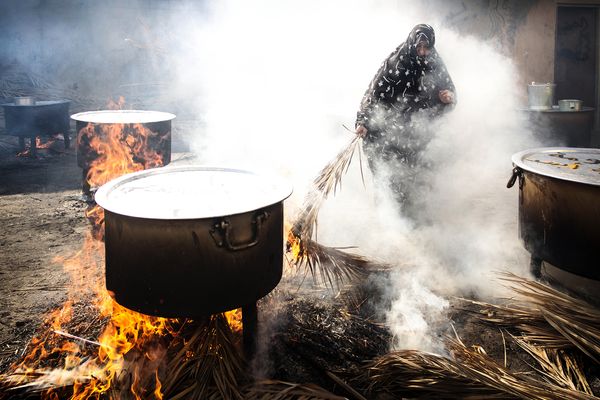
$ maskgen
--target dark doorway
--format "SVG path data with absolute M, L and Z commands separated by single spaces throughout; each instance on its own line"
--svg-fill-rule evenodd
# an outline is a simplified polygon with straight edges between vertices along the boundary
M 555 101 L 562 99 L 581 99 L 584 106 L 597 108 L 596 87 L 597 80 L 596 71 L 597 7 L 558 6 L 557 11 L 556 39 L 555 54 L 555 81 L 557 85 L 555 91 Z

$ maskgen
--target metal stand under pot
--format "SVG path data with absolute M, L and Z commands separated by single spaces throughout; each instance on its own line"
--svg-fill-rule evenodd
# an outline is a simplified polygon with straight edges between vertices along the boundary
M 157 168 L 125 175 L 102 186 L 96 193 L 96 201 L 105 211 L 106 286 L 120 305 L 145 314 L 171 318 L 200 318 L 242 307 L 244 343 L 247 356 L 254 354 L 257 324 L 257 300 L 269 293 L 281 280 L 283 265 L 283 200 L 291 194 L 291 187 L 279 179 L 247 171 L 203 166 L 182 166 Z

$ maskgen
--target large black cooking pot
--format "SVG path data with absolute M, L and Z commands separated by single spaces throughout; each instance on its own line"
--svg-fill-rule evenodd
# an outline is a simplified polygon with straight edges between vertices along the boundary
M 14 103 L 1 104 L 4 110 L 6 131 L 8 135 L 18 136 L 21 140 L 24 138 L 32 138 L 32 144 L 35 144 L 35 137 L 41 135 L 50 135 L 60 133 L 64 135 L 65 147 L 69 147 L 69 132 L 70 128 L 69 115 L 69 110 L 70 100 L 36 101 L 31 98 L 17 98 Z M 19 102 L 18 99 L 31 99 L 27 102 Z
M 596 280 L 600 280 L 600 198 L 600 149 L 576 148 L 542 148 L 527 150 L 513 155 L 512 160 L 514 168 L 509 187 L 518 180 L 519 188 L 519 232 L 526 248 L 531 253 L 532 258 L 549 262 L 556 267 L 571 273 Z
M 96 193 L 96 201 L 105 211 L 106 286 L 120 305 L 142 313 L 166 317 L 202 317 L 252 304 L 272 290 L 281 279 L 283 259 L 283 200 L 291 194 L 291 188 L 276 178 L 241 170 L 196 166 L 158 168 L 125 175 L 102 186 Z
M 167 165 L 171 158 L 171 120 L 175 118 L 174 114 L 164 112 L 140 110 L 102 110 L 77 113 L 70 117 L 76 121 L 77 141 L 77 161 L 79 166 L 85 170 L 89 168 L 98 155 L 95 149 L 89 146 L 93 137 L 105 142 L 110 131 L 116 127 L 121 133 L 123 147 L 129 145 L 126 140 L 128 135 L 139 136 L 141 126 L 148 135 L 144 142 L 145 147 L 141 150 L 153 150 L 162 158 L 162 165 Z M 143 163 L 143 153 L 135 155 L 141 159 L 135 160 Z

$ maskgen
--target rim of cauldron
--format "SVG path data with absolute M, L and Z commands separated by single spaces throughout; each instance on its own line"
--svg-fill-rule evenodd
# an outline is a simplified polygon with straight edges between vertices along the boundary
M 162 122 L 169 121 L 177 117 L 176 115 L 168 112 L 148 110 L 99 110 L 97 111 L 87 111 L 78 113 L 71 115 L 71 119 L 76 121 L 99 124 L 116 124 L 139 123 L 143 124 L 148 123 Z
M 55 105 L 60 104 L 71 103 L 71 100 L 63 99 L 59 100 L 35 100 L 35 104 L 17 104 L 13 102 L 11 103 L 6 103 L 0 104 L 0 106 L 7 107 L 39 108 L 40 107 Z
M 540 148 L 536 148 L 524 150 L 514 154 L 511 159 L 513 165 L 529 172 L 552 178 L 595 186 L 600 186 L 600 171 L 598 174 L 598 178 L 594 180 L 587 176 L 575 173 L 576 170 L 569 170 L 569 173 L 563 173 L 559 170 L 551 172 L 541 168 L 537 168 L 533 165 L 524 163 L 524 157 L 538 153 L 552 153 L 556 152 L 567 153 L 582 153 L 582 152 L 595 154 L 600 158 L 600 149 L 592 148 L 560 147 L 542 147 Z M 599 169 L 600 168 L 600 164 L 597 164 Z
M 114 179 L 103 185 L 97 190 L 94 197 L 97 204 L 103 208 L 113 213 L 130 217 L 159 220 L 187 220 L 222 217 L 243 214 L 273 205 L 282 202 L 292 194 L 292 186 L 278 176 L 262 171 L 253 171 L 246 169 L 216 166 L 196 165 L 187 165 L 183 166 L 168 166 L 149 169 L 127 174 Z M 264 181 L 272 182 L 271 186 L 274 188 L 269 196 L 265 197 L 265 201 L 260 204 L 243 204 L 245 199 L 240 199 L 238 208 L 233 211 L 208 214 L 199 209 L 197 215 L 166 215 L 149 214 L 141 206 L 134 210 L 130 208 L 126 211 L 116 202 L 110 199 L 111 192 L 126 184 L 150 176 L 186 171 L 226 172 L 251 175 Z

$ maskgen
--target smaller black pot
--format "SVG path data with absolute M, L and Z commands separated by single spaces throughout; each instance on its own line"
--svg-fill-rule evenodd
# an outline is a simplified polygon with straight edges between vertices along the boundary
M 22 140 L 24 138 L 32 138 L 32 143 L 35 143 L 35 137 L 44 135 L 63 134 L 66 148 L 70 146 L 69 134 L 70 128 L 69 112 L 70 100 L 58 100 L 56 101 L 38 101 L 27 104 L 18 104 L 14 103 L 2 104 L 4 109 L 6 130 L 8 135 L 17 136 Z
M 138 124 L 143 127 L 148 135 L 144 142 L 145 148 L 140 150 L 154 150 L 161 158 L 163 166 L 169 164 L 171 157 L 171 120 L 175 118 L 174 114 L 163 112 L 139 110 L 103 110 L 78 113 L 70 117 L 76 121 L 77 141 L 77 164 L 86 171 L 97 158 L 98 154 L 90 145 L 90 141 L 94 138 L 102 142 L 107 141 L 107 134 L 115 127 L 119 128 L 122 138 L 122 143 L 124 147 L 128 146 L 126 139 L 128 135 L 138 135 Z M 135 160 L 144 163 L 144 159 Z

